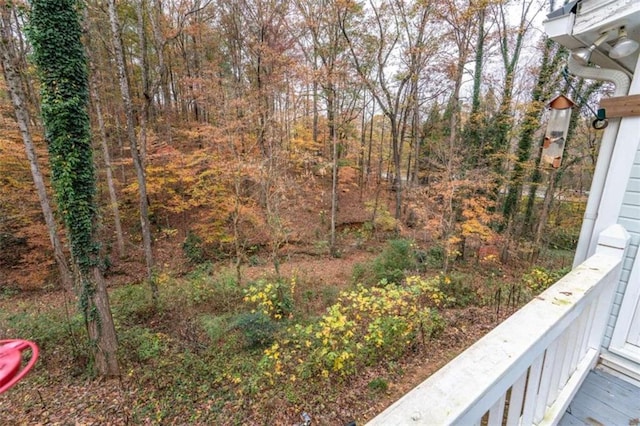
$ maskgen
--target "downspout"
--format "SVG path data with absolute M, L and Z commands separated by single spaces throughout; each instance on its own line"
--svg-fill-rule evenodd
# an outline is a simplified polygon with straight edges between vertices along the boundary
M 586 260 L 591 242 L 594 238 L 593 232 L 600 205 L 605 184 L 620 124 L 620 118 L 609 119 L 609 124 L 602 137 L 600 149 L 597 159 L 592 182 L 573 263 L 573 269 Z M 627 74 L 619 70 L 590 67 L 581 65 L 569 55 L 568 69 L 571 74 L 587 79 L 611 81 L 615 86 L 614 96 L 626 96 L 630 88 L 630 79 Z

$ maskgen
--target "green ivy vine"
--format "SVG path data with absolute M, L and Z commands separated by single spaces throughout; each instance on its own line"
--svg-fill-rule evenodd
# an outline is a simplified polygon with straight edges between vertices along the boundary
M 99 248 L 93 237 L 96 215 L 95 198 L 95 181 L 88 109 L 88 77 L 85 52 L 81 40 L 82 30 L 78 10 L 80 3 L 76 0 L 31 0 L 27 35 L 33 47 L 33 57 L 41 83 L 42 114 L 52 173 L 52 182 L 58 207 L 68 232 L 72 254 L 82 277 L 80 299 L 84 314 L 90 317 L 89 300 L 94 290 L 89 270 L 98 263 Z

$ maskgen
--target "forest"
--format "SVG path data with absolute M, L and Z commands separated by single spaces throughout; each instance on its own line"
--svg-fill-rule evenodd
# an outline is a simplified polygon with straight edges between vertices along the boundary
M 609 86 L 575 78 L 565 71 L 567 52 L 544 35 L 540 24 L 555 2 L 533 0 L 0 0 L 0 128 L 0 339 L 32 339 L 42 350 L 37 366 L 24 381 L 0 397 L 0 424 L 346 424 L 371 418 L 568 271 L 578 236 L 602 132 L 591 127 L 595 105 Z M 561 162 L 546 164 L 541 153 L 550 100 L 561 93 L 575 102 Z

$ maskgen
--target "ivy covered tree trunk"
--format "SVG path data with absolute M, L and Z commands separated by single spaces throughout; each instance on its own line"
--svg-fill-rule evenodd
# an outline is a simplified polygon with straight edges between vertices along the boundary
M 62 244 L 58 236 L 57 225 L 52 211 L 42 173 L 39 166 L 35 148 L 31 135 L 29 114 L 25 104 L 26 96 L 23 89 L 20 73 L 18 60 L 11 33 L 11 22 L 9 5 L 5 3 L 0 6 L 0 58 L 3 72 L 14 108 L 16 118 L 22 137 L 32 176 L 46 224 L 63 287 L 70 292 L 73 288 L 73 278 L 64 253 Z
M 480 110 L 481 104 L 481 87 L 483 75 L 484 45 L 486 34 L 484 29 L 486 12 L 485 5 L 479 5 L 478 13 L 475 65 L 473 80 L 472 105 L 469 116 L 469 120 L 465 129 L 465 141 L 468 146 L 465 153 L 467 166 L 474 167 L 478 165 L 481 155 L 483 147 L 483 130 L 481 127 L 483 121 Z
M 532 98 L 526 109 L 524 120 L 521 126 L 517 150 L 517 158 L 510 176 L 510 180 L 506 198 L 503 208 L 503 216 L 506 223 L 513 220 L 515 214 L 518 210 L 526 168 L 531 155 L 534 134 L 540 125 L 540 118 L 544 109 L 544 100 L 549 97 L 548 82 L 552 71 L 551 64 L 551 53 L 553 46 L 553 41 L 547 38 L 544 43 L 539 74 L 532 92 Z
M 34 50 L 33 56 L 41 81 L 42 113 L 49 153 L 53 186 L 59 210 L 65 224 L 72 253 L 79 275 L 80 282 L 78 286 L 80 305 L 91 341 L 96 369 L 101 376 L 119 376 L 119 368 L 116 355 L 117 340 L 104 279 L 100 270 L 99 244 L 95 241 L 96 208 L 95 199 L 96 186 L 90 132 L 88 109 L 88 83 L 86 57 L 81 41 L 81 29 L 78 11 L 79 4 L 77 0 L 32 0 L 28 35 Z
M 512 112 L 512 105 L 517 67 L 522 50 L 524 38 L 531 25 L 530 21 L 527 17 L 529 9 L 534 5 L 532 1 L 522 1 L 520 19 L 514 40 L 509 36 L 511 31 L 504 4 L 495 5 L 495 23 L 498 29 L 500 51 L 505 71 L 502 98 L 496 120 L 496 135 L 487 153 L 491 158 L 490 163 L 496 177 L 493 191 L 495 199 L 498 199 L 501 187 L 503 183 L 506 170 L 505 159 L 509 152 L 509 135 L 514 125 L 514 118 Z

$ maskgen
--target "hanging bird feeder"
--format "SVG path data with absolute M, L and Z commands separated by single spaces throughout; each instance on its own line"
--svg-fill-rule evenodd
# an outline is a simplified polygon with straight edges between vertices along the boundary
M 542 157 L 542 161 L 547 164 L 556 169 L 560 167 L 564 150 L 567 134 L 571 118 L 572 108 L 575 104 L 572 100 L 563 95 L 558 95 L 549 102 L 548 107 L 550 110 L 549 118 L 543 144 Z

